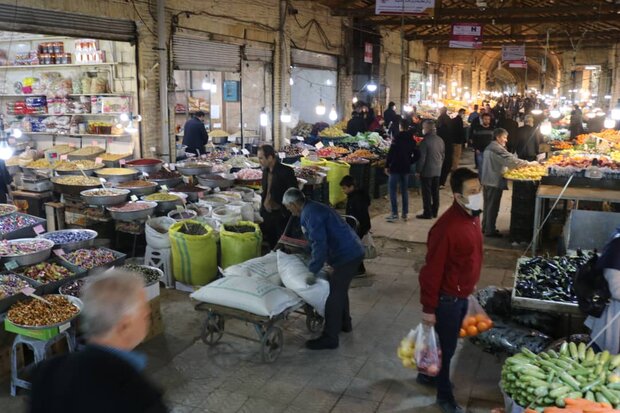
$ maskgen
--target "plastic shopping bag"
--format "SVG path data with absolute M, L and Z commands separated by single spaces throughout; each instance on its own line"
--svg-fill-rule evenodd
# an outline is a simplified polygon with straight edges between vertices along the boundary
M 493 325 L 493 322 L 478 301 L 474 295 L 470 295 L 468 299 L 468 310 L 461 327 L 459 337 L 472 337 L 490 329 Z
M 370 233 L 367 233 L 362 239 L 362 243 L 364 247 L 365 251 L 365 259 L 372 259 L 376 258 L 378 254 L 377 253 L 376 247 L 374 243 L 374 241 Z
M 414 355 L 417 366 L 418 372 L 426 375 L 433 378 L 439 374 L 441 367 L 441 350 L 439 346 L 439 340 L 434 327 L 424 324 L 420 324 L 417 329 Z

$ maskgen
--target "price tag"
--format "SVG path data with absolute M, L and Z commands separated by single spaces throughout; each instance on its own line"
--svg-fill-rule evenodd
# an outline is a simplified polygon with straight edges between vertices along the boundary
M 310 153 L 308 149 L 304 149 L 302 152 L 302 155 L 305 157 L 307 157 L 309 154 Z
M 242 154 L 246 155 L 246 156 L 250 154 L 250 153 L 247 149 L 243 148 L 241 152 L 242 152 Z
M 27 296 L 31 296 L 33 293 L 34 295 L 35 289 L 33 288 L 28 286 L 21 290 L 22 293 Z
M 324 146 L 322 142 L 319 142 L 315 144 L 315 147 L 318 149 L 322 149 Z
M 130 199 L 132 199 L 130 200 L 134 202 L 138 201 L 138 197 L 135 195 L 131 195 Z
M 219 187 L 217 187 L 212 190 L 216 193 L 219 193 L 221 191 Z
M 176 169 L 176 164 L 170 164 L 169 167 L 170 171 L 175 171 Z
M 58 256 L 59 257 L 63 257 L 65 254 L 64 250 L 61 248 L 53 250 L 54 254 Z
M 329 141 L 329 145 L 330 147 L 334 147 L 334 143 L 331 141 Z
M 62 160 L 66 160 L 68 159 L 68 155 L 66 154 L 64 154 L 60 156 L 61 161 Z
M 103 163 L 103 161 L 101 157 L 97 157 L 95 160 L 95 163 L 98 164 L 99 164 Z
M 124 159 L 120 159 L 119 161 L 119 165 L 122 166 L 124 166 L 126 164 L 126 160 Z
M 7 262 L 4 264 L 5 268 L 9 271 L 11 271 L 19 267 L 18 263 L 14 260 Z M 33 291 L 34 293 L 34 288 Z
M 231 148 L 231 150 L 236 154 L 240 151 L 235 147 Z
M 9 137 L 8 142 L 10 145 L 14 145 L 16 142 L 15 138 L 10 138 Z
M 45 232 L 43 225 L 42 226 L 41 224 L 34 227 L 33 230 L 37 235 L 39 235 Z
M 105 178 L 99 178 L 100 182 L 102 183 L 106 183 L 107 182 Z
M 92 146 L 97 146 L 98 144 L 97 140 L 92 140 L 91 142 Z
M 162 185 L 161 188 L 162 191 L 168 191 L 168 189 L 167 185 Z
M 186 176 L 182 176 L 184 177 L 182 178 L 184 183 L 189 184 L 190 184 L 190 177 Z
M 148 178 L 149 177 L 149 173 L 146 172 L 142 172 L 142 174 L 143 176 Z
M 176 208 L 177 211 L 182 211 L 180 212 L 184 211 L 184 210 L 183 206 L 179 205 L 177 205 Z
M 537 161 L 541 162 L 541 161 L 545 160 L 547 155 L 545 154 L 547 153 L 542 153 L 537 155 Z
M 286 157 L 286 153 L 284 152 L 279 152 L 278 155 L 280 159 L 285 159 Z

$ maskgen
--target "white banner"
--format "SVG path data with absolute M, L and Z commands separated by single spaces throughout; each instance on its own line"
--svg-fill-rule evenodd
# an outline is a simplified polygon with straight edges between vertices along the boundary
M 482 38 L 483 26 L 477 23 L 453 23 L 451 30 L 451 38 L 449 44 L 449 48 L 455 48 L 478 49 L 482 47 Z
M 376 14 L 422 14 L 430 12 L 434 7 L 435 3 L 435 0 L 376 0 Z
M 523 61 L 525 58 L 525 45 L 502 45 L 502 61 Z

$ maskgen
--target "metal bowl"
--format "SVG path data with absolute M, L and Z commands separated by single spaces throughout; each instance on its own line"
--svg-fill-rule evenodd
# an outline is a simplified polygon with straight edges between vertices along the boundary
M 0 204 L 0 217 L 4 216 L 9 215 L 17 211 L 18 209 L 15 205 L 9 204 Z
M 211 173 L 213 166 L 212 164 L 205 162 L 182 162 L 176 164 L 176 169 L 184 175 L 198 175 L 207 174 Z
M 95 238 L 99 235 L 96 231 L 88 229 L 71 229 L 67 230 L 61 230 L 49 232 L 49 233 L 42 234 L 37 238 L 43 238 L 55 242 L 50 239 L 52 234 L 65 233 L 76 233 L 80 232 L 89 234 L 89 238 L 85 240 L 73 242 L 65 243 L 54 243 L 55 247 L 61 248 L 66 252 L 70 252 L 78 249 L 92 247 L 94 244 Z
M 197 178 L 200 185 L 205 186 L 212 188 L 216 188 L 225 189 L 230 187 L 234 184 L 234 179 L 227 179 L 217 174 L 205 174 L 203 175 L 199 175 Z
M 60 294 L 50 294 L 53 295 L 60 295 L 66 297 L 69 302 L 70 302 L 78 308 L 78 312 L 71 317 L 66 320 L 62 322 L 50 325 L 40 326 L 30 326 L 22 325 L 14 323 L 9 319 L 7 314 L 7 321 L 17 327 L 30 330 L 39 330 L 48 329 L 61 326 L 71 322 L 73 320 L 80 314 L 83 307 L 83 303 L 79 298 L 68 295 Z
M 151 201 L 157 203 L 156 211 L 162 214 L 166 214 L 170 211 L 175 210 L 177 206 L 184 206 L 184 199 L 186 199 L 185 194 L 175 193 L 169 193 L 172 195 L 177 195 L 178 199 L 167 201 Z
M 71 185 L 59 183 L 58 180 L 61 177 L 52 177 L 51 180 L 53 184 L 54 190 L 56 192 L 68 195 L 79 196 L 82 191 L 96 188 L 101 187 L 101 183 L 90 185 Z
M 228 137 L 226 136 L 222 136 L 224 137 L 211 137 L 212 143 L 215 145 L 226 145 L 228 142 Z
M 29 254 L 15 255 L 3 255 L 2 258 L 6 261 L 16 261 L 19 266 L 24 266 L 37 264 L 49 258 L 51 251 L 55 244 L 51 241 L 46 239 L 42 239 L 48 244 L 48 247 L 35 252 Z M 34 238 L 22 238 L 8 241 L 8 243 L 31 242 L 36 240 L 41 241 L 40 239 Z
M 164 185 L 168 187 L 168 188 L 172 188 L 180 184 L 183 180 L 184 179 L 180 176 L 178 177 L 169 178 L 161 179 L 149 179 L 149 181 L 157 183 L 159 187 L 163 186 Z
M 148 158 L 139 158 L 141 159 L 136 159 L 125 163 L 125 166 L 142 172 L 151 173 L 157 172 L 161 169 L 163 165 L 163 161 L 158 159 Z M 151 164 L 145 165 L 135 164 L 142 160 L 156 161 Z
M 230 191 L 235 192 L 241 193 L 242 199 L 244 201 L 245 201 L 249 202 L 253 200 L 255 192 L 252 188 L 245 187 L 241 186 L 236 186 L 238 187 L 231 188 Z
M 105 207 L 111 214 L 112 218 L 123 221 L 133 221 L 145 219 L 149 216 L 152 216 L 154 211 L 158 204 L 156 202 L 144 201 L 136 201 L 139 203 L 148 204 L 148 208 L 142 210 L 136 211 L 114 211 L 110 209 L 112 207 Z
M 196 218 L 195 217 L 199 214 L 195 211 L 193 210 L 187 210 L 187 209 L 182 211 L 174 210 L 170 211 L 167 215 L 168 217 L 174 219 L 175 221 L 179 221 Z M 188 216 L 183 216 L 183 215 L 187 215 Z
M 105 168 L 96 172 L 97 176 L 101 178 L 104 178 L 108 181 L 114 183 L 120 183 L 134 180 L 138 179 L 140 173 L 137 169 L 127 168 L 126 167 L 127 171 L 131 171 L 131 173 L 121 175 L 115 174 L 107 174 Z
M 116 187 L 118 189 L 126 189 L 130 191 L 130 195 L 143 196 L 151 194 L 157 191 L 159 185 L 155 182 L 147 181 L 145 181 L 152 185 L 147 186 L 133 187 L 124 187 L 120 188 Z
M 125 202 L 128 198 L 130 194 L 130 190 L 126 189 L 116 188 L 109 188 L 105 190 L 113 191 L 119 193 L 116 195 L 91 195 L 100 189 L 98 188 L 92 189 L 80 192 L 81 197 L 84 202 L 89 205 L 102 205 L 106 206 L 119 204 Z
M 59 175 L 82 175 L 82 170 L 86 176 L 93 176 L 97 170 L 104 168 L 105 166 L 104 164 L 100 164 L 100 165 L 94 168 L 85 169 L 79 170 L 81 169 L 71 170 L 62 170 L 54 169 L 54 173 L 55 172 Z

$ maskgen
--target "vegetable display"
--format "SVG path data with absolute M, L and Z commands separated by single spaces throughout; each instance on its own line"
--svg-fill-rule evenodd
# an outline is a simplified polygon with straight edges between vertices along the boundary
M 516 401 L 520 406 L 527 407 L 537 412 L 546 411 L 545 407 L 554 406 L 563 407 L 567 404 L 566 399 L 584 399 L 612 405 L 616 407 L 620 407 L 620 355 L 611 356 L 607 350 L 596 354 L 591 347 L 587 349 L 585 343 L 576 344 L 564 342 L 558 352 L 551 350 L 537 355 L 526 349 L 520 353 L 507 359 L 502 370 L 501 386 L 505 393 Z

